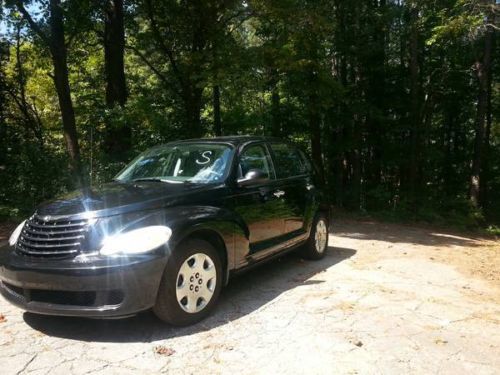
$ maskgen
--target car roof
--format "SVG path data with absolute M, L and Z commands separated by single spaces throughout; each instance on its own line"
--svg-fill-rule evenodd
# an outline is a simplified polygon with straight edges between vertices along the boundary
M 185 143 L 199 142 L 222 143 L 228 143 L 233 145 L 238 146 L 245 143 L 257 141 L 272 141 L 287 142 L 279 138 L 273 137 L 261 136 L 239 135 L 233 136 L 226 136 L 206 138 L 196 138 L 176 141 L 167 143 L 170 145 Z

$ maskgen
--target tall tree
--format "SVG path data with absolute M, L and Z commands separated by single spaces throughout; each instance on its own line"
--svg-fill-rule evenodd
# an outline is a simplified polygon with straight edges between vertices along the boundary
M 493 56 L 493 43 L 495 23 L 495 16 L 494 12 L 495 0 L 483 0 L 479 2 L 483 8 L 486 15 L 485 33 L 482 48 L 480 48 L 474 67 L 478 88 L 477 106 L 475 120 L 475 128 L 474 151 L 471 168 L 470 187 L 470 199 L 473 206 L 480 207 L 481 179 L 481 169 L 483 161 L 483 155 L 485 147 L 486 129 L 487 127 L 489 94 L 491 91 L 491 68 Z
M 213 104 L 214 128 L 214 132 L 216 136 L 221 136 L 222 134 L 221 108 L 220 97 L 220 87 L 218 84 L 214 84 L 213 89 Z
M 204 134 L 201 124 L 201 112 L 203 100 L 203 93 L 206 86 L 207 77 L 203 74 L 205 70 L 208 57 L 207 50 L 213 26 L 215 25 L 219 4 L 210 2 L 193 2 L 187 6 L 173 2 L 157 3 L 150 0 L 145 0 L 144 15 L 149 27 L 148 32 L 157 52 L 162 56 L 163 61 L 168 61 L 174 78 L 175 86 L 183 104 L 185 122 L 184 135 L 194 137 Z M 173 82 L 162 73 L 161 77 L 167 86 L 172 86 Z
M 106 105 L 110 110 L 117 106 L 124 107 L 128 96 L 126 82 L 124 59 L 125 40 L 124 17 L 123 0 L 106 0 L 104 7 L 105 18 L 104 21 L 104 61 L 106 81 Z M 128 151 L 131 146 L 131 127 L 129 123 L 123 122 L 118 125 L 114 122 L 108 122 L 106 130 L 105 141 L 105 146 L 106 150 L 110 155 L 119 156 Z
M 60 0 L 50 0 L 48 3 L 48 16 L 49 32 L 45 31 L 43 27 L 39 22 L 34 20 L 26 9 L 22 1 L 16 0 L 16 5 L 19 11 L 27 21 L 32 31 L 38 35 L 50 52 L 53 65 L 53 79 L 57 94 L 62 120 L 64 138 L 69 157 L 71 171 L 77 180 L 78 185 L 82 183 L 82 169 L 79 144 L 74 111 L 68 75 L 67 52 L 67 47 L 65 38 L 64 21 L 64 14 Z
M 22 115 L 23 123 L 27 137 L 34 135 L 36 138 L 41 148 L 43 148 L 44 139 L 43 138 L 43 125 L 37 109 L 35 105 L 28 102 L 26 91 L 27 78 L 25 73 L 24 62 L 25 58 L 24 58 L 21 50 L 23 42 L 21 36 L 21 31 L 22 25 L 20 21 L 16 25 L 15 55 L 16 65 L 16 70 L 15 85 L 9 85 L 6 91 L 18 108 Z
M 8 57 L 8 44 L 4 40 L 0 39 L 0 139 L 5 140 L 7 139 L 7 128 L 6 124 L 7 110 L 7 104 L 6 100 L 7 96 L 7 84 L 5 74 L 5 66 L 7 65 Z M 6 141 L 0 143 L 0 176 L 5 168 L 6 152 Z
M 418 2 L 412 0 L 409 4 L 409 21 L 410 25 L 409 46 L 409 65 L 410 87 L 410 103 L 409 120 L 411 124 L 410 133 L 410 154 L 409 177 L 409 185 L 410 199 L 413 209 L 417 210 L 417 196 L 419 181 L 419 176 L 421 125 L 420 102 L 420 81 L 419 46 L 419 13 L 420 11 Z

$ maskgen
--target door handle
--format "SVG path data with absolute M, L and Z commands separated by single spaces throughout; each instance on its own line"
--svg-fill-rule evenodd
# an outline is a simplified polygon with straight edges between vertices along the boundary
M 280 198 L 280 197 L 285 195 L 285 192 L 281 190 L 276 190 L 273 194 L 275 197 Z
M 266 202 L 270 199 L 271 189 L 268 187 L 260 187 L 259 190 L 260 198 L 262 202 Z

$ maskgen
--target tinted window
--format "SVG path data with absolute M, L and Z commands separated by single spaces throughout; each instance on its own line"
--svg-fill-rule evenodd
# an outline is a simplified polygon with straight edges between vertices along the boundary
M 274 154 L 275 163 L 274 164 L 277 178 L 284 178 L 302 175 L 307 173 L 306 167 L 300 154 L 298 150 L 291 146 L 285 144 L 271 143 L 271 148 Z
M 303 151 L 299 150 L 299 152 L 302 158 L 304 165 L 306 171 L 310 173 L 313 170 L 312 165 L 308 157 Z
M 240 157 L 239 172 L 238 170 L 239 177 L 244 177 L 249 170 L 253 169 L 258 169 L 264 172 L 269 179 L 271 176 L 271 171 L 270 164 L 266 149 L 261 145 L 253 145 L 255 146 L 250 146 L 243 151 Z

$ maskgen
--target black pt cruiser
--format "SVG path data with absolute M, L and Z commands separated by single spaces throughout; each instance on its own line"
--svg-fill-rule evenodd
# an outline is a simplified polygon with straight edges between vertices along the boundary
M 314 169 L 304 153 L 290 144 L 273 138 L 242 136 L 180 141 L 155 147 L 141 154 L 119 173 L 113 181 L 99 188 L 80 190 L 40 206 L 32 216 L 16 228 L 6 245 L 0 249 L 0 293 L 9 301 L 27 311 L 43 314 L 108 318 L 124 317 L 152 308 L 159 318 L 173 325 L 187 325 L 198 321 L 208 315 L 215 305 L 222 288 L 232 275 L 288 251 L 298 248 L 306 258 L 322 259 L 328 246 L 329 211 L 315 177 Z

